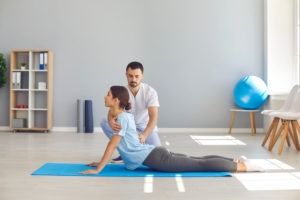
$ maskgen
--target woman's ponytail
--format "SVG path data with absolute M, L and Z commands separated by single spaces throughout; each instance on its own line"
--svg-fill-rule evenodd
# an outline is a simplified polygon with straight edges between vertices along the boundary
M 129 101 L 128 103 L 125 107 L 125 110 L 130 110 L 131 108 L 131 103 Z

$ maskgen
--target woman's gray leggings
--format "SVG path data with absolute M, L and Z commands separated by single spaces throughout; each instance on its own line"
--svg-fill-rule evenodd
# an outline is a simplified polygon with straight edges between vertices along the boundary
M 155 147 L 149 155 L 148 155 L 143 163 L 143 165 L 147 166 L 155 170 L 165 172 L 198 172 L 202 171 L 219 172 L 237 172 L 237 163 L 232 160 L 234 159 L 225 157 L 213 155 L 209 156 L 197 157 L 193 157 L 182 154 L 178 154 L 170 152 L 164 147 Z

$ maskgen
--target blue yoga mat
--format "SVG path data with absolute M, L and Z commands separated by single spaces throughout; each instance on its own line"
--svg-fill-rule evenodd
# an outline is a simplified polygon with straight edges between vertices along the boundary
M 160 177 L 174 177 L 178 176 L 185 177 L 232 177 L 231 173 L 227 172 L 187 172 L 173 173 L 159 172 L 152 170 L 147 167 L 143 166 L 135 170 L 129 170 L 125 168 L 124 164 L 107 164 L 103 170 L 98 174 L 87 175 L 79 174 L 79 172 L 89 169 L 94 168 L 81 164 L 59 163 L 47 163 L 32 173 L 32 175 L 51 176 L 84 176 L 107 177 L 143 177 L 147 176 Z

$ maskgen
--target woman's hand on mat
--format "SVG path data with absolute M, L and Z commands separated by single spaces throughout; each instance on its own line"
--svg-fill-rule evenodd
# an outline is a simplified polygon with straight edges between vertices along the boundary
M 80 172 L 78 173 L 80 174 L 97 174 L 100 172 L 97 170 L 89 169 L 91 170 L 87 170 Z
M 100 162 L 93 162 L 85 165 L 88 166 L 97 167 L 99 163 Z

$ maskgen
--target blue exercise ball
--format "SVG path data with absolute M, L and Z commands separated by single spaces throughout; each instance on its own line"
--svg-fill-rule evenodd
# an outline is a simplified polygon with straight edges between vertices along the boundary
M 245 76 L 239 80 L 235 86 L 233 93 L 235 103 L 240 107 L 244 109 L 250 110 L 254 110 L 257 109 L 262 106 L 265 102 L 268 96 L 267 90 L 267 86 L 263 80 L 256 76 Z

